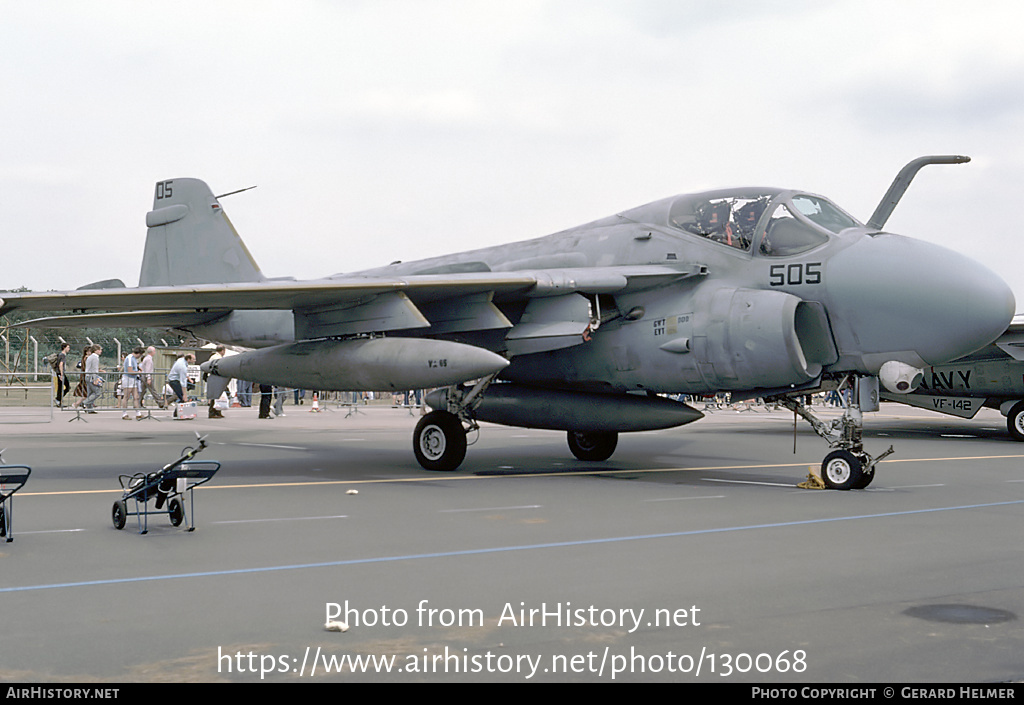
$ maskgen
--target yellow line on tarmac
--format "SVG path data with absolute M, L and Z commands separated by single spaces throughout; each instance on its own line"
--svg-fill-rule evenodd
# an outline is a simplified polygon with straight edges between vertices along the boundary
M 1012 455 L 973 456 L 941 458 L 911 458 L 887 460 L 882 461 L 883 463 L 916 462 L 930 462 L 981 460 L 1010 459 L 1017 459 L 1024 458 L 1024 454 L 1016 454 Z
M 321 486 L 402 483 L 519 478 L 558 477 L 628 473 L 650 473 L 692 471 L 728 470 L 806 466 L 808 463 L 787 463 L 772 465 L 712 466 L 687 468 L 617 469 L 599 469 L 553 472 L 538 472 L 470 475 L 449 475 L 441 473 L 425 477 L 384 479 L 320 481 L 305 481 L 270 483 L 206 485 L 195 489 L 242 489 Z M 120 489 L 104 490 L 54 491 L 53 492 L 19 493 L 18 497 L 122 493 Z
M 621 473 L 640 474 L 650 474 L 674 472 L 696 472 L 767 469 L 814 466 L 818 463 L 795 462 L 788 463 L 717 466 L 628 469 L 624 468 L 606 469 L 594 469 L 554 472 L 535 472 L 500 474 L 460 475 L 449 475 L 441 473 L 423 477 L 384 479 L 322 481 L 304 481 L 269 483 L 206 485 L 196 488 L 202 490 L 300 487 L 402 483 L 519 478 L 537 478 L 617 474 Z M 944 458 L 919 458 L 887 459 L 881 463 L 940 462 L 1015 459 L 1024 458 L 1024 454 L 1005 455 L 948 457 Z M 18 497 L 123 493 L 121 489 L 102 490 L 56 491 L 51 492 L 19 493 Z

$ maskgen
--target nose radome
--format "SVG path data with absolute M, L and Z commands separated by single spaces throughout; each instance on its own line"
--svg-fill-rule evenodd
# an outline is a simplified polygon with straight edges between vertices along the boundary
M 990 343 L 1005 331 L 1014 313 L 1015 302 L 1012 291 L 1000 277 L 986 267 L 965 256 L 934 244 L 897 235 L 883 234 L 864 238 L 836 255 L 828 262 L 826 283 L 832 304 L 850 324 L 855 344 L 869 366 L 876 368 L 891 358 L 913 365 L 942 363 L 964 356 Z
M 955 326 L 964 329 L 967 340 L 982 340 L 981 345 L 972 345 L 965 351 L 961 350 L 949 358 L 953 359 L 968 354 L 992 342 L 1006 331 L 1015 313 L 1015 298 L 1009 286 L 989 269 L 975 262 L 976 269 L 972 287 L 966 291 L 961 313 L 964 319 Z

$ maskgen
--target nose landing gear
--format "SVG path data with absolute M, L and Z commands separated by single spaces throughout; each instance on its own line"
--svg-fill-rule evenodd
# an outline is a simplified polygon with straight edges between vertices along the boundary
M 778 397 L 778 403 L 807 420 L 816 434 L 823 438 L 833 450 L 824 459 L 821 466 L 821 478 L 827 487 L 838 490 L 865 489 L 874 479 L 876 464 L 894 452 L 893 446 L 876 457 L 866 452 L 863 445 L 863 417 L 859 404 L 848 404 L 842 417 L 827 423 L 814 414 L 801 400 L 802 396 Z

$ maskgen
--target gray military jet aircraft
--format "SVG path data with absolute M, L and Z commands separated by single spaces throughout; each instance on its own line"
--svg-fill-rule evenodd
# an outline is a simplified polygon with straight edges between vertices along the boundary
M 974 353 L 949 363 L 925 368 L 917 386 L 908 394 L 893 394 L 883 391 L 881 398 L 964 418 L 972 418 L 984 407 L 998 409 L 1007 420 L 1007 430 L 1015 441 L 1024 441 L 1024 316 L 1016 316 L 1005 333 L 992 344 Z
M 538 239 L 310 281 L 266 279 L 205 183 L 191 178 L 158 182 L 138 287 L 6 295 L 0 313 L 16 309 L 114 312 L 40 319 L 25 326 L 138 325 L 172 328 L 203 338 L 257 349 L 207 364 L 214 393 L 230 378 L 319 390 L 374 390 L 446 387 L 427 398 L 434 410 L 416 425 L 413 444 L 417 461 L 430 470 L 455 470 L 465 458 L 467 433 L 482 421 L 567 431 L 570 450 L 581 460 L 601 461 L 613 455 L 619 433 L 681 426 L 703 417 L 695 408 L 657 395 L 732 393 L 734 397 L 773 398 L 805 417 L 833 449 L 822 464 L 824 482 L 839 490 L 867 486 L 878 460 L 863 449 L 861 410 L 855 406 L 829 427 L 801 403 L 805 395 L 857 379 L 882 379 L 901 392 L 922 368 L 961 357 L 986 345 L 1004 331 L 1014 311 L 1013 293 L 993 272 L 963 256 L 929 243 L 881 231 L 914 174 L 926 163 L 963 163 L 964 157 L 924 157 L 905 166 L 866 226 L 822 196 L 781 188 L 739 188 L 675 196 Z

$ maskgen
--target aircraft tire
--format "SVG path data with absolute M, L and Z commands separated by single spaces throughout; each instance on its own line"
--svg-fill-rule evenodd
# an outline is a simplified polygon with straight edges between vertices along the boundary
M 118 500 L 113 504 L 112 513 L 112 522 L 115 529 L 119 530 L 123 529 L 126 523 L 127 512 L 126 503 L 124 500 Z
M 835 450 L 827 455 L 822 463 L 821 470 L 821 477 L 827 487 L 839 490 L 860 489 L 865 477 L 861 461 L 848 451 L 844 450 Z
M 180 499 L 176 497 L 170 500 L 169 505 L 169 518 L 172 525 L 176 527 L 181 525 L 184 518 L 184 510 Z
M 604 461 L 611 457 L 617 446 L 618 432 L 588 432 L 568 431 L 567 438 L 570 450 L 577 459 L 587 461 Z
M 871 483 L 874 478 L 875 474 L 874 469 L 870 473 L 861 471 L 861 480 L 856 483 L 851 489 L 865 489 Z
M 4 506 L 0 506 L 0 537 L 6 536 L 6 522 L 5 511 L 3 507 Z
M 465 458 L 467 443 L 466 433 L 458 417 L 446 411 L 434 411 L 421 418 L 414 431 L 413 446 L 415 457 L 424 469 L 434 471 L 453 471 L 459 467 Z
M 1007 428 L 1012 438 L 1016 441 L 1024 441 L 1024 400 L 1017 403 L 1012 407 L 1007 415 Z

